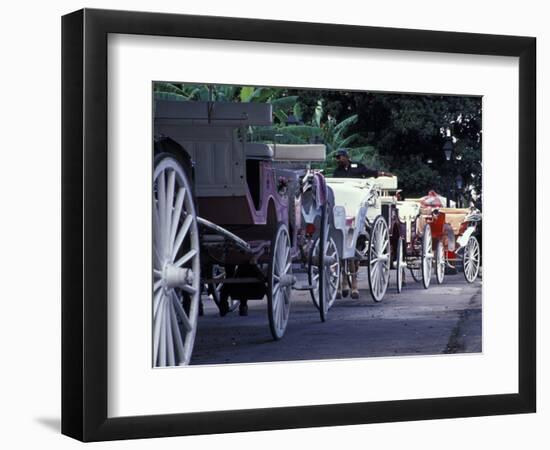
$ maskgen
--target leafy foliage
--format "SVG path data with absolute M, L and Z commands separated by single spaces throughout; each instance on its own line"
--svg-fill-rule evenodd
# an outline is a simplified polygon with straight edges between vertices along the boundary
M 209 85 L 158 82 L 154 84 L 155 98 L 174 100 L 203 100 L 271 103 L 273 108 L 273 127 L 269 130 L 251 129 L 254 139 L 275 139 L 282 143 L 301 143 L 324 142 L 327 147 L 327 160 L 319 166 L 330 176 L 335 167 L 334 154 L 339 148 L 346 147 L 353 159 L 370 167 L 390 171 L 398 175 L 400 187 L 408 197 L 423 195 L 431 188 L 446 196 L 461 198 L 466 202 L 470 200 L 472 190 L 481 195 L 481 99 L 477 97 L 438 95 L 401 94 L 355 91 L 340 91 L 243 86 Z M 445 157 L 442 145 L 449 140 L 453 141 L 453 154 L 448 162 Z M 287 124 L 291 114 L 296 124 Z M 458 187 L 457 179 L 462 180 L 463 188 Z

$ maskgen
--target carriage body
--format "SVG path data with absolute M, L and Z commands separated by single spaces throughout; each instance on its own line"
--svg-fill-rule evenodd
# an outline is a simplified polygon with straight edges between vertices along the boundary
M 356 277 L 359 265 L 367 266 L 370 292 L 375 301 L 381 301 L 385 294 L 389 281 L 389 271 L 391 267 L 391 248 L 390 241 L 392 230 L 391 226 L 395 220 L 395 202 L 389 198 L 386 192 L 397 187 L 397 179 L 393 177 L 380 177 L 376 178 L 331 178 L 326 180 L 334 195 L 334 205 L 332 219 L 331 235 L 337 245 L 340 256 L 343 261 L 344 276 Z
M 340 258 L 344 260 L 357 257 L 358 243 L 366 238 L 368 230 L 367 223 L 373 221 L 376 216 L 380 215 L 381 209 L 379 190 L 370 180 L 364 179 L 340 178 L 328 178 L 327 183 L 334 195 L 334 203 L 332 219 L 331 235 L 338 247 Z
M 406 269 L 409 269 L 414 279 L 423 282 L 424 288 L 429 288 L 432 271 L 434 241 L 431 235 L 432 228 L 431 218 L 423 214 L 419 202 L 408 200 L 399 200 L 400 192 L 397 188 L 397 177 L 391 179 L 392 183 L 386 183 L 382 185 L 382 201 L 383 215 L 387 218 L 390 231 L 391 253 L 392 268 L 396 269 L 396 277 L 397 291 L 401 293 Z
M 287 326 L 291 289 L 297 284 L 292 272 L 293 261 L 301 261 L 311 265 L 311 249 L 322 230 L 327 191 L 323 176 L 307 167 L 306 161 L 325 159 L 325 146 L 317 144 L 301 146 L 249 141 L 250 127 L 272 125 L 272 105 L 259 103 L 196 102 L 157 101 L 155 105 L 154 131 L 155 139 L 155 162 L 153 186 L 154 222 L 154 252 L 156 256 L 153 271 L 155 279 L 153 294 L 157 304 L 164 304 L 168 295 L 177 313 L 178 326 L 172 317 L 155 319 L 153 323 L 171 321 L 172 332 L 168 340 L 175 344 L 172 354 L 166 353 L 167 341 L 155 340 L 154 365 L 189 364 L 190 351 L 181 351 L 178 347 L 192 347 L 202 291 L 206 290 L 222 310 L 226 298 L 237 299 L 243 305 L 249 300 L 267 298 L 270 329 L 275 340 L 282 337 Z M 299 167 L 283 167 L 282 162 L 292 162 Z M 176 247 L 166 253 L 166 242 Z M 324 267 L 324 258 L 317 258 L 318 264 Z M 181 199 L 190 197 L 194 200 L 189 204 Z M 306 214 L 301 202 L 308 206 Z M 185 353 L 180 359 L 176 355 Z
M 423 234 L 424 230 L 428 229 L 431 236 L 431 247 L 437 282 L 442 283 L 447 270 L 456 271 L 457 267 L 461 267 L 467 281 L 471 283 L 477 278 L 481 262 L 481 248 L 480 244 L 481 232 L 481 212 L 475 208 L 448 208 L 440 206 L 443 202 L 435 204 L 428 204 L 423 200 L 434 196 L 434 192 L 426 197 L 409 200 L 418 204 L 420 211 L 418 225 L 419 235 Z M 417 271 L 412 274 L 418 282 L 421 277 L 421 273 Z
M 192 102 L 156 101 L 155 136 L 168 136 L 179 144 L 193 163 L 193 179 L 194 195 L 202 224 L 215 224 L 217 228 L 212 227 L 211 233 L 216 234 L 221 228 L 234 234 L 262 253 L 262 241 L 264 248 L 273 236 L 273 230 L 280 222 L 288 227 L 293 248 L 293 255 L 297 254 L 297 246 L 306 224 L 301 211 L 302 196 L 301 188 L 305 177 L 310 180 L 311 190 L 315 196 L 315 208 L 307 218 L 314 220 L 320 214 L 318 205 L 325 202 L 324 178 L 319 173 L 310 173 L 304 168 L 287 169 L 276 163 L 283 161 L 301 162 L 308 161 L 325 160 L 325 145 L 279 145 L 271 143 L 247 142 L 248 127 L 272 125 L 271 105 L 258 103 Z M 235 263 L 242 262 L 241 251 L 226 256 Z
M 482 217 L 481 213 L 477 208 L 439 208 L 432 213 L 433 219 L 434 238 L 441 242 L 442 248 L 441 252 L 446 266 L 454 269 L 457 265 L 461 267 L 467 281 L 471 283 L 477 278 L 481 262 L 481 247 L 480 243 L 481 233 L 481 221 Z

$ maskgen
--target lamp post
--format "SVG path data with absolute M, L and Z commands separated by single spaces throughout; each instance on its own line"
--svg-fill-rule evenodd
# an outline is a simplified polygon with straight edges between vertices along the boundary
M 443 145 L 443 150 L 445 157 L 447 161 L 450 161 L 453 153 L 453 144 L 451 140 L 449 138 Z
M 448 138 L 443 145 L 442 149 L 445 157 L 446 161 L 451 161 L 451 159 L 453 152 L 453 147 L 452 138 Z M 446 207 L 450 207 L 450 200 L 449 198 L 451 194 L 451 187 L 447 187 L 446 198 Z
M 462 206 L 462 200 L 461 202 L 462 195 L 463 183 L 463 179 L 461 175 L 457 175 L 455 181 L 456 182 L 457 194 L 456 200 L 457 202 L 457 206 L 460 207 Z

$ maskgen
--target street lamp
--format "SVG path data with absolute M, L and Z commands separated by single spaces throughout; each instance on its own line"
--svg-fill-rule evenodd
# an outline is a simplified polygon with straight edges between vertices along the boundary
M 451 141 L 449 140 L 448 140 L 444 143 L 443 147 L 443 151 L 445 155 L 446 160 L 449 161 L 451 160 L 452 152 L 453 154 L 453 145 Z
M 443 145 L 442 149 L 445 156 L 446 161 L 451 161 L 451 159 L 453 151 L 453 147 L 452 138 L 450 138 L 450 130 L 447 129 L 447 138 Z M 447 200 L 446 201 L 446 206 L 449 207 L 450 205 L 450 199 L 452 188 L 452 183 L 447 189 L 446 196 Z
M 462 176 L 459 174 L 458 176 L 457 174 L 455 181 L 457 190 L 456 194 L 456 198 L 457 206 L 460 207 L 462 206 L 462 198 L 463 180 Z

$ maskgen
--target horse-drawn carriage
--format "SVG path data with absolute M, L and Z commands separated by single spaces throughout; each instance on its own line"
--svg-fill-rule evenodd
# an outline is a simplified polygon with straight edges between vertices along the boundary
M 342 262 L 343 276 L 349 278 L 357 276 L 358 264 L 366 264 L 371 295 L 375 301 L 381 301 L 386 291 L 389 281 L 390 259 L 389 230 L 387 220 L 383 217 L 380 196 L 379 179 L 376 183 L 372 179 L 330 178 L 326 180 L 335 197 L 330 234 L 331 239 L 335 244 Z
M 343 276 L 350 278 L 356 277 L 360 266 L 366 266 L 370 292 L 374 301 L 381 302 L 389 284 L 391 267 L 397 269 L 397 286 L 400 293 L 403 279 L 403 270 L 406 264 L 405 257 L 410 262 L 430 257 L 420 253 L 418 235 L 416 231 L 416 211 L 396 198 L 397 176 L 361 179 L 339 178 L 328 178 L 327 182 L 334 192 L 335 200 L 331 238 L 335 242 L 342 262 Z
M 466 281 L 471 284 L 478 277 L 481 260 L 481 249 L 479 241 L 481 234 L 481 212 L 475 208 L 449 208 L 443 207 L 443 202 L 435 192 L 430 192 L 427 196 L 417 199 L 411 199 L 409 203 L 416 204 L 419 211 L 419 228 L 426 228 L 425 234 L 430 235 L 431 239 L 426 240 L 427 252 L 432 254 L 435 270 L 436 280 L 439 284 L 443 283 L 445 273 L 448 268 L 455 269 L 457 264 L 462 268 Z M 423 281 L 424 287 L 428 288 L 431 275 L 431 267 L 411 267 L 411 273 L 415 281 Z M 429 271 L 430 277 L 426 276 Z
M 343 178 L 328 178 L 327 183 L 334 194 L 333 222 L 330 233 L 342 262 L 343 277 L 357 276 L 358 265 L 366 265 L 370 291 L 373 299 L 378 302 L 382 300 L 387 290 L 391 268 L 396 270 L 397 291 L 401 292 L 406 269 L 410 270 L 411 274 L 416 281 L 422 281 L 424 288 L 429 288 L 434 268 L 437 282 L 442 284 L 446 268 L 460 261 L 466 280 L 471 284 L 478 275 L 480 263 L 480 247 L 478 239 L 480 235 L 481 213 L 476 209 L 442 208 L 440 204 L 431 204 L 427 195 L 424 199 L 399 200 L 396 176 L 363 179 Z
M 402 290 L 405 268 L 425 267 L 425 278 L 431 277 L 432 254 L 429 227 L 419 228 L 420 209 L 417 203 L 398 201 L 397 177 L 380 177 L 366 179 L 332 178 L 326 180 L 335 194 L 334 222 L 331 228 L 331 237 L 334 241 L 342 261 L 343 275 L 347 277 L 355 276 L 359 266 L 366 266 L 370 291 L 374 301 L 379 302 L 384 298 L 389 282 L 391 268 L 396 269 L 396 281 L 398 293 Z
M 201 292 L 204 285 L 221 306 L 221 297 L 241 301 L 267 298 L 270 331 L 275 340 L 284 336 L 289 317 L 291 288 L 310 290 L 321 306 L 321 316 L 323 320 L 328 289 L 334 277 L 334 257 L 330 255 L 328 242 L 327 191 L 322 174 L 307 168 L 306 161 L 325 160 L 325 145 L 281 145 L 247 141 L 250 126 L 268 126 L 272 124 L 271 104 L 254 103 L 190 102 L 157 101 L 155 105 L 154 134 L 153 218 L 153 366 L 185 365 L 190 362 L 197 326 Z M 294 262 L 302 262 L 312 275 L 309 285 L 297 286 L 292 270 Z M 303 169 L 295 170 L 278 166 L 276 160 L 301 162 Z
M 435 243 L 435 257 L 436 279 L 440 285 L 443 281 L 446 268 L 454 268 L 458 263 L 468 283 L 474 282 L 478 275 L 481 262 L 481 248 L 478 239 L 480 235 L 481 212 L 475 208 L 439 208 L 431 212 L 431 225 L 433 238 Z

